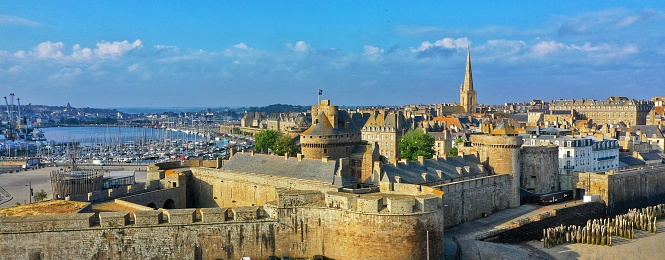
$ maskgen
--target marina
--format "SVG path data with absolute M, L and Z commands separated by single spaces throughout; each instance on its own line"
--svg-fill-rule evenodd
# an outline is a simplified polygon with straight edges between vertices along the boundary
M 19 140 L 2 142 L 0 153 L 5 158 L 39 158 L 42 164 L 48 164 L 65 165 L 69 164 L 86 165 L 148 164 L 152 163 L 193 158 L 213 159 L 219 157 L 227 158 L 229 154 L 229 149 L 235 147 L 239 150 L 250 149 L 254 146 L 252 138 L 214 133 L 195 133 L 188 130 L 182 130 L 171 128 L 158 128 L 107 126 L 87 126 L 83 127 L 55 127 L 36 130 L 43 134 L 44 140 L 38 141 Z

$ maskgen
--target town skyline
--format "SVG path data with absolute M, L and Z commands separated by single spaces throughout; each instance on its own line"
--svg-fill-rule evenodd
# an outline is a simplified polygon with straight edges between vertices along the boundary
M 130 107 L 215 107 L 266 106 L 272 104 L 310 105 L 316 103 L 317 89 L 323 89 L 323 97 L 348 106 L 425 104 L 459 102 L 459 87 L 463 80 L 467 50 L 471 52 L 478 103 L 491 104 L 528 101 L 532 99 L 605 99 L 609 96 L 625 96 L 636 99 L 651 99 L 663 83 L 665 49 L 658 44 L 665 34 L 658 26 L 665 18 L 665 4 L 654 1 L 644 1 L 637 3 L 510 3 L 475 9 L 473 3 L 439 3 L 404 6 L 397 2 L 357 5 L 347 2 L 326 3 L 294 2 L 283 3 L 280 7 L 247 3 L 190 5 L 118 2 L 98 3 L 4 3 L 5 8 L 0 13 L 0 34 L 10 36 L 0 43 L 0 87 L 6 95 L 13 92 L 26 103 L 107 108 Z

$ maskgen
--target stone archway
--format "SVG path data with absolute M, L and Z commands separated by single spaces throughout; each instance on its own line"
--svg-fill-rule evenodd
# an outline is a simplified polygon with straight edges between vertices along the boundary
M 163 208 L 166 209 L 174 209 L 175 207 L 175 202 L 171 199 L 169 199 L 165 201 Z
M 150 203 L 146 205 L 146 206 L 156 210 L 157 208 L 156 204 L 154 203 Z

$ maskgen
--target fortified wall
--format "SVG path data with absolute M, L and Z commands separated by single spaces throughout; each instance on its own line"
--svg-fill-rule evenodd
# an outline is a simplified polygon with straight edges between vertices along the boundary
M 482 164 L 490 171 L 490 175 L 508 174 L 510 177 L 510 190 L 508 200 L 509 207 L 516 207 L 520 206 L 520 185 L 521 179 L 520 149 L 523 143 L 522 138 L 518 136 L 492 135 L 472 135 L 470 139 L 476 149 L 477 155 Z
M 621 212 L 631 208 L 638 208 L 663 203 L 665 200 L 665 190 L 661 187 L 665 187 L 665 165 L 661 166 L 655 166 L 619 171 L 611 171 L 598 173 L 590 172 L 583 172 L 562 177 L 568 185 L 571 185 L 570 189 L 577 189 L 586 195 L 599 195 L 601 201 L 606 204 L 609 212 L 614 213 Z
M 272 255 L 310 258 L 316 254 L 336 259 L 426 259 L 428 247 L 431 259 L 443 259 L 443 191 L 424 186 L 396 183 L 381 183 L 378 193 L 367 190 L 349 190 L 313 181 L 306 181 L 258 174 L 250 175 L 234 172 L 199 168 L 183 169 L 168 169 L 164 167 L 150 172 L 149 177 L 163 177 L 158 181 L 170 191 L 182 193 L 167 195 L 182 198 L 181 205 L 194 204 L 202 208 L 149 210 L 142 204 L 149 200 L 136 199 L 152 192 L 143 193 L 117 199 L 124 205 L 136 209 L 132 212 L 116 212 L 85 213 L 24 217 L 0 217 L 0 252 L 20 258 L 112 259 L 129 258 L 183 259 L 237 259 L 246 256 L 256 259 L 265 259 Z
M 446 221 L 444 226 L 449 227 L 461 224 L 465 222 L 484 217 L 484 216 L 509 208 L 508 199 L 511 195 L 510 190 L 511 181 L 509 175 L 503 174 L 489 176 L 468 180 L 432 186 L 443 191 L 445 195 L 444 205 L 445 204 L 444 216 Z

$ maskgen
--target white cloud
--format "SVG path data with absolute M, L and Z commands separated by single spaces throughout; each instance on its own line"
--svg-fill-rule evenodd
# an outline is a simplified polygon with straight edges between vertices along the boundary
M 635 45 L 630 45 L 622 47 L 605 43 L 601 43 L 594 45 L 589 42 L 587 42 L 581 45 L 569 44 L 553 41 L 541 41 L 532 47 L 532 53 L 540 57 L 555 53 L 570 54 L 581 53 L 597 59 L 596 61 L 604 61 L 610 59 L 622 57 L 639 52 L 639 50 Z
M 4 15 L 0 15 L 0 25 L 20 25 L 24 26 L 35 27 L 40 25 L 38 22 L 32 21 L 24 18 L 13 16 Z
M 247 44 L 243 43 L 239 43 L 233 46 L 234 47 L 241 50 L 252 50 L 252 48 L 250 48 Z
M 438 40 L 433 43 L 426 41 L 421 43 L 417 48 L 418 49 L 413 50 L 414 52 L 419 51 L 424 51 L 430 48 L 435 47 L 443 48 L 448 49 L 453 49 L 468 48 L 471 43 L 466 37 L 464 38 L 445 38 Z
M 38 58 L 42 58 L 59 59 L 61 58 L 65 55 L 61 52 L 64 48 L 64 44 L 62 42 L 58 42 L 54 43 L 50 41 L 46 41 L 48 42 L 43 42 L 38 45 L 34 48 L 34 56 L 35 54 Z
M 72 48 L 72 55 L 71 55 L 74 60 L 82 61 L 86 60 L 87 61 L 91 60 L 93 57 L 93 51 L 89 48 L 82 48 L 79 44 L 75 44 Z
M 105 42 L 97 43 L 97 49 L 94 50 L 94 54 L 102 56 L 121 56 L 130 51 L 138 48 L 142 47 L 142 40 L 136 40 L 132 43 L 130 43 L 126 40 L 121 42 L 113 41 L 115 42 Z
M 299 41 L 294 44 L 288 43 L 287 46 L 288 47 L 294 51 L 297 52 L 306 52 L 310 49 L 310 45 L 303 41 Z
M 49 76 L 50 81 L 51 80 L 65 80 L 73 78 L 81 74 L 83 71 L 81 68 L 77 67 L 72 68 L 66 67 L 68 68 L 63 68 L 57 73 Z
M 364 56 L 368 58 L 370 60 L 375 60 L 379 58 L 381 54 L 385 53 L 384 49 L 379 48 L 374 46 L 369 45 L 365 45 L 363 46 L 364 52 Z
M 177 51 L 180 49 L 176 46 L 168 45 L 155 45 L 153 46 L 156 50 L 161 51 Z
M 536 55 L 541 56 L 547 55 L 551 53 L 554 53 L 561 49 L 565 49 L 565 44 L 556 42 L 557 41 L 542 41 L 534 46 L 533 46 L 532 50 Z

